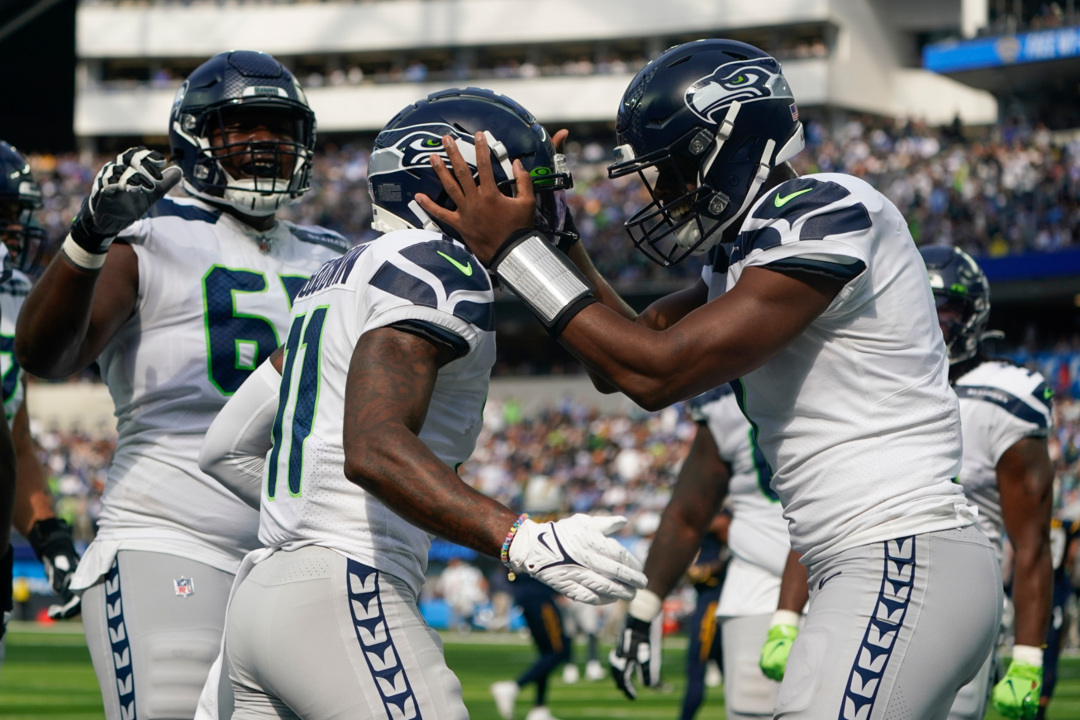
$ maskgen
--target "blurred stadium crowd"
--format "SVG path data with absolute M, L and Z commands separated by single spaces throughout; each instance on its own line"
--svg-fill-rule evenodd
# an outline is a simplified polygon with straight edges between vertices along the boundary
M 855 116 L 843 121 L 810 118 L 806 124 L 809 151 L 795 158 L 799 172 L 846 172 L 865 178 L 887 195 L 907 217 L 916 242 L 955 244 L 977 257 L 1060 250 L 1080 243 L 1073 228 L 1080 226 L 1080 138 L 1058 138 L 1044 127 L 1017 122 L 987 128 L 931 127 L 914 120 L 892 121 Z M 600 271 L 618 285 L 672 282 L 673 273 L 652 263 L 628 243 L 622 224 L 629 214 L 642 204 L 642 186 L 637 180 L 608 181 L 606 173 L 613 138 L 603 137 L 568 143 L 568 150 L 576 185 L 569 198 L 578 226 Z M 331 227 L 357 242 L 370 236 L 371 206 L 365 179 L 371 140 L 354 143 L 328 143 L 316 157 L 313 192 L 286 213 L 291 220 Z M 62 239 L 97 168 L 108 158 L 87 155 L 30 155 L 31 166 L 44 191 L 46 206 L 40 216 L 50 238 Z M 675 271 L 685 277 L 697 275 L 699 267 L 686 262 Z

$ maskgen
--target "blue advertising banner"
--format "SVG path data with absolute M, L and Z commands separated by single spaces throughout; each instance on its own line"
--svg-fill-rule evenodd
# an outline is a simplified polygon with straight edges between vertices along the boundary
M 967 40 L 953 40 L 927 45 L 923 51 L 923 68 L 940 73 L 958 72 L 1025 63 L 1080 57 L 1080 27 L 1065 27 L 1017 34 Z

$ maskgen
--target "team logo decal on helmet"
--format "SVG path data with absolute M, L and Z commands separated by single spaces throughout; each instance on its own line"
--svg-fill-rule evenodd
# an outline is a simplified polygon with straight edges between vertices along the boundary
M 566 205 L 563 192 L 573 184 L 564 159 L 555 152 L 549 136 L 531 114 L 511 99 L 486 89 L 466 88 L 438 92 L 404 109 L 385 126 L 377 138 L 368 166 L 368 185 L 374 208 L 373 228 L 382 232 L 411 228 L 422 228 L 439 232 L 460 240 L 459 234 L 452 227 L 440 225 L 413 200 L 416 194 L 423 193 L 444 207 L 454 207 L 430 164 L 431 156 L 437 156 L 450 163 L 442 139 L 446 134 L 453 138 L 471 173 L 475 178 L 477 160 L 474 133 L 482 130 L 487 141 L 496 182 L 504 193 L 511 194 L 516 190 L 512 162 L 519 159 L 532 178 L 537 200 L 536 228 L 557 235 L 570 231 L 565 228 Z
M 775 72 L 770 71 L 767 63 L 758 60 L 729 63 L 717 68 L 714 72 L 690 85 L 686 90 L 685 99 L 688 108 L 701 119 L 709 122 L 718 123 L 724 118 L 713 116 L 719 110 L 724 109 L 735 101 L 746 103 L 773 97 L 793 98 L 790 88 L 780 72 L 778 63 Z
M 711 39 L 687 43 L 671 48 L 641 70 L 625 91 L 616 122 L 615 162 L 608 167 L 611 179 L 637 174 L 653 199 L 624 222 L 635 246 L 653 261 L 671 267 L 692 254 L 703 254 L 719 242 L 725 231 L 742 218 L 759 195 L 773 168 L 794 156 L 803 148 L 804 140 L 792 93 L 777 61 L 754 46 L 730 40 Z

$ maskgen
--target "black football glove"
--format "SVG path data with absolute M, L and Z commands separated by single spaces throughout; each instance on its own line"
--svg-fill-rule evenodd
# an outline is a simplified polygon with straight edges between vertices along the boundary
M 48 608 L 48 616 L 54 619 L 66 619 L 80 614 L 80 597 L 68 588 L 79 561 L 79 557 L 74 547 L 71 528 L 67 522 L 58 518 L 49 518 L 35 522 L 27 538 L 39 560 L 43 563 L 50 586 L 59 597 L 60 601 Z
M 656 685 L 659 678 L 659 667 L 653 667 L 650 634 L 651 623 L 628 615 L 625 626 L 614 649 L 609 653 L 609 662 L 616 685 L 629 699 L 637 699 L 637 690 L 634 680 L 635 671 L 640 667 L 642 683 L 647 686 Z
M 85 199 L 71 226 L 71 239 L 86 252 L 98 255 L 105 253 L 116 235 L 140 218 L 182 178 L 182 170 L 176 166 L 167 166 L 167 161 L 161 153 L 139 146 L 127 150 L 102 167 L 95 178 L 89 195 Z
M 5 636 L 7 624 L 12 615 L 13 609 L 13 549 L 9 544 L 9 549 L 0 559 L 0 641 Z

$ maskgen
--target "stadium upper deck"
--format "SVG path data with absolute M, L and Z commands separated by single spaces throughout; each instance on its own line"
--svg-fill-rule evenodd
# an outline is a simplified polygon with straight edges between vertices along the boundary
M 75 131 L 89 148 L 97 137 L 161 137 L 178 80 L 210 54 L 236 47 L 260 49 L 278 56 L 306 80 L 322 133 L 375 131 L 400 108 L 436 88 L 471 83 L 484 85 L 513 96 L 548 122 L 610 123 L 624 87 L 642 63 L 673 43 L 719 34 L 757 44 L 785 59 L 785 71 L 802 105 L 835 107 L 889 116 L 916 116 L 936 125 L 960 116 L 965 123 L 990 123 L 998 118 L 994 97 L 920 68 L 919 46 L 925 33 L 954 31 L 986 22 L 986 13 L 963 16 L 961 0 L 912 0 L 900 11 L 884 0 L 777 0 L 765 3 L 748 0 L 548 0 L 543 3 L 523 3 L 518 0 L 398 0 L 381 2 L 261 3 L 83 3 L 77 14 L 77 85 Z

